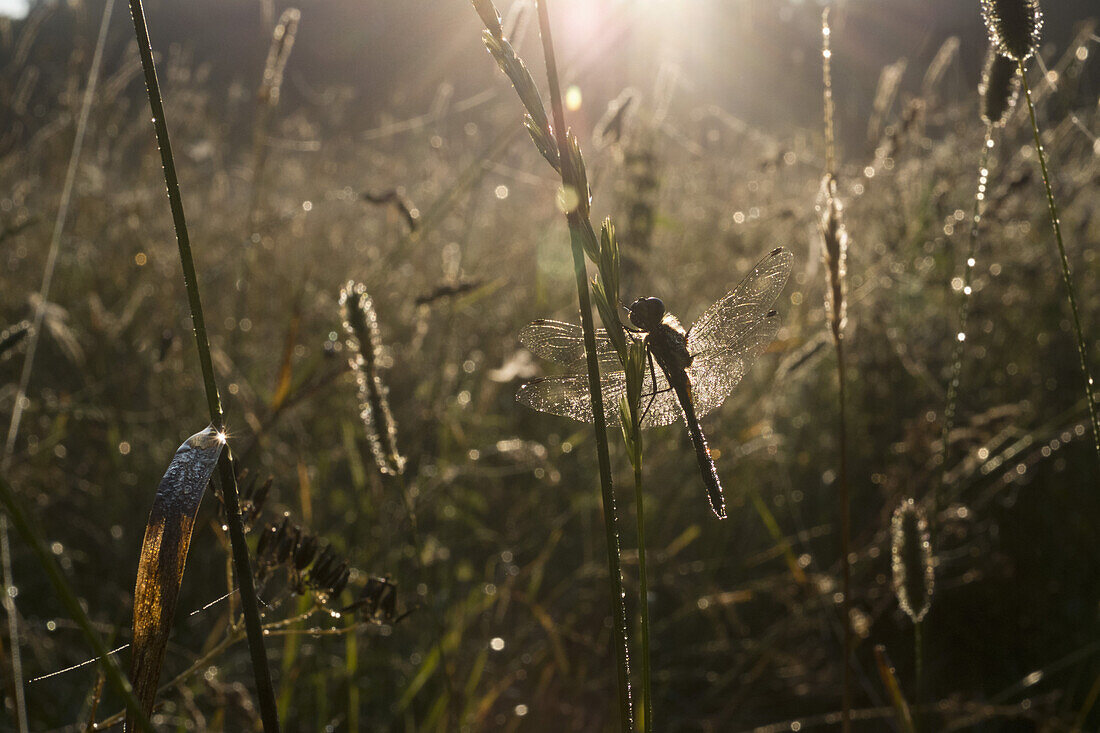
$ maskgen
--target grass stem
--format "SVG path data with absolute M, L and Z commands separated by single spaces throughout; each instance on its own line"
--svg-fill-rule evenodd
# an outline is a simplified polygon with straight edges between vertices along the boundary
M 621 729 L 626 732 L 632 729 L 626 611 L 621 566 L 619 539 L 605 416 L 596 351 L 595 333 L 584 251 L 584 230 L 578 209 L 574 207 L 567 212 L 571 246 L 581 317 L 590 394 L 595 428 L 595 438 L 600 477 L 607 549 L 617 675 L 618 700 Z M 546 0 L 538 0 L 536 5 L 549 85 L 555 135 L 560 159 L 563 186 L 572 188 L 581 196 L 588 196 L 587 191 L 579 191 L 571 166 L 566 163 L 568 149 L 562 98 Z
M 842 730 L 848 733 L 851 729 L 852 693 L 852 682 L 853 672 L 851 659 L 853 648 L 851 621 L 851 593 L 850 538 L 851 530 L 848 474 L 846 400 L 846 372 L 842 339 L 838 337 L 835 341 L 837 365 L 839 411 L 838 416 L 839 468 L 839 496 L 841 528 L 840 539 L 842 578 L 842 599 L 841 610 L 843 629 L 843 659 Z
M 218 431 L 224 432 L 225 422 L 214 372 L 211 353 L 182 201 L 148 31 L 141 0 L 129 0 L 155 132 L 161 156 L 167 190 L 190 308 L 211 422 Z M 276 733 L 279 729 L 276 702 L 263 642 L 263 633 L 248 552 L 241 520 L 235 470 L 231 451 L 227 445 L 219 461 L 219 472 L 238 583 L 262 722 L 265 733 Z
M 0 470 L 6 472 L 10 465 L 23 414 L 28 402 L 26 397 L 47 307 L 49 303 L 48 299 L 63 234 L 73 196 L 80 159 L 92 104 L 95 99 L 109 25 L 113 14 L 114 0 L 107 0 L 104 6 L 95 48 L 82 101 L 57 212 L 54 223 L 25 358 L 22 367 L 0 465 Z M 10 680 L 14 701 L 16 726 L 19 733 L 27 733 L 29 726 L 25 698 L 17 615 L 14 595 L 7 592 L 14 584 L 11 559 L 8 518 L 0 513 L 0 570 L 2 577 L 3 601 L 8 621 L 12 676 Z
M 651 667 L 650 656 L 648 586 L 647 575 L 645 525 L 643 502 L 641 447 L 637 448 L 639 454 L 634 462 L 634 480 L 636 505 L 638 545 L 639 601 L 640 616 L 642 699 L 639 709 L 640 729 L 643 733 L 650 733 L 653 725 L 652 721 L 653 709 L 651 685 Z M 636 419 L 634 434 L 635 441 L 641 441 L 641 428 Z
M 979 180 L 972 211 L 964 269 L 962 297 L 958 312 L 958 328 L 954 338 L 951 379 L 948 386 L 942 432 L 942 455 L 939 480 L 934 491 L 931 521 L 934 528 L 940 512 L 950 450 L 950 434 L 954 427 L 962 364 L 962 350 L 965 342 L 972 299 L 972 281 L 979 233 L 988 178 L 988 166 L 993 144 L 993 125 L 987 125 L 979 166 Z
M 1059 212 L 1054 198 L 1044 151 L 1037 122 L 1035 110 L 1023 60 L 1018 65 L 1034 138 L 1035 147 L 1040 166 L 1050 213 L 1051 221 L 1058 249 L 1063 279 L 1066 287 L 1067 297 L 1071 312 L 1082 375 L 1085 383 L 1085 394 L 1098 464 L 1100 467 L 1100 427 L 1093 390 L 1093 380 L 1088 363 L 1088 350 L 1081 324 L 1073 281 L 1061 231 Z
M 842 334 L 844 322 L 843 261 L 843 250 L 839 248 L 830 263 L 832 294 L 830 313 L 837 363 L 839 413 L 838 418 L 840 539 L 842 578 L 843 669 L 842 678 L 842 733 L 850 733 L 852 712 L 852 649 L 850 560 L 850 505 L 847 460 L 846 378 Z M 831 213 L 838 211 L 832 198 L 837 180 L 837 162 L 834 103 L 831 70 L 831 29 L 829 23 L 829 7 L 822 11 L 822 60 L 824 124 L 826 151 L 827 204 Z
M 924 697 L 923 652 L 923 620 L 914 622 L 914 662 L 915 688 L 913 704 L 919 711 Z M 918 731 L 920 726 L 920 712 L 914 712 L 913 727 L 914 731 Z

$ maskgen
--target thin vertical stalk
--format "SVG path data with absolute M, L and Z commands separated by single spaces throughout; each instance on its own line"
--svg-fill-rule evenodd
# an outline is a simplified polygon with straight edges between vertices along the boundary
M 354 630 L 347 632 L 346 639 L 345 669 L 347 677 L 348 690 L 347 705 L 347 713 L 348 731 L 360 731 L 359 709 L 360 705 L 359 691 L 355 680 L 358 670 L 358 638 Z M 353 617 L 347 623 L 353 630 L 357 623 Z
M 638 710 L 641 721 L 640 730 L 644 733 L 651 733 L 653 725 L 652 721 L 653 709 L 651 685 L 648 591 L 646 553 L 645 523 L 643 503 L 641 448 L 639 444 L 634 463 L 634 480 L 637 518 L 639 593 L 641 651 L 642 700 Z M 639 420 L 635 420 L 634 441 L 641 441 L 641 436 Z M 636 406 L 632 406 L 636 418 Z
M 840 544 L 842 576 L 842 601 L 841 608 L 843 631 L 842 717 L 842 732 L 851 732 L 852 684 L 853 671 L 851 661 L 852 648 L 850 560 L 850 504 L 847 459 L 846 378 L 842 335 L 843 321 L 843 293 L 840 280 L 837 276 L 833 281 L 832 332 L 837 360 L 838 394 L 839 405 L 838 422 L 839 474 L 839 503 L 841 531 Z M 837 178 L 837 165 L 834 103 L 831 72 L 831 29 L 829 23 L 829 7 L 822 12 L 822 57 L 824 122 L 826 149 L 826 175 L 827 185 L 826 196 L 832 197 Z M 827 205 L 835 207 L 831 197 Z
M 630 732 L 632 725 L 629 680 L 629 660 L 625 598 L 621 569 L 620 549 L 605 416 L 596 351 L 595 333 L 583 246 L 583 226 L 578 208 L 567 211 L 567 217 L 581 317 L 600 477 L 607 549 L 616 664 L 618 700 L 621 730 Z M 587 196 L 587 191 L 578 191 L 569 163 L 563 105 L 546 0 L 537 0 L 536 5 L 549 85 L 555 135 L 560 158 L 563 187 L 572 187 L 579 196 Z
M 85 91 L 83 97 L 47 256 L 25 357 L 7 432 L 0 469 L 5 472 L 9 468 L 26 403 L 28 389 L 62 237 L 72 200 L 76 177 L 91 108 L 99 79 L 107 33 L 114 6 L 114 0 L 107 0 L 103 12 Z M 7 592 L 14 584 L 11 560 L 8 518 L 0 513 L 0 571 L 2 575 L 3 604 L 7 615 L 11 653 L 12 683 L 17 730 L 21 733 L 27 733 L 29 724 L 26 708 L 15 596 Z
M 838 420 L 839 464 L 839 498 L 841 518 L 841 533 L 840 542 L 842 577 L 842 612 L 844 658 L 842 704 L 842 730 L 847 733 L 851 730 L 852 684 L 853 671 L 851 662 L 852 648 L 851 605 L 850 535 L 851 531 L 848 474 L 846 402 L 846 373 L 842 338 L 836 338 L 835 343 L 837 366 L 839 410 Z
M 1027 79 L 1023 59 L 1018 65 L 1034 138 L 1035 146 L 1042 174 L 1050 215 L 1059 253 L 1063 279 L 1066 287 L 1080 362 L 1080 367 L 1084 381 L 1086 399 L 1098 463 L 1100 466 L 1100 425 L 1093 390 L 1093 380 L 1088 363 L 1087 347 L 1082 328 L 1069 264 L 1060 227 L 1060 217 L 1054 197 L 1029 85 Z
M 184 276 L 211 422 L 220 433 L 225 429 L 224 415 L 216 382 L 198 284 L 162 100 L 141 0 L 129 0 L 156 136 L 161 157 L 180 258 Z M 263 642 L 263 633 L 248 552 L 241 519 L 235 469 L 231 449 L 226 445 L 219 461 L 219 470 L 233 555 L 262 722 L 265 733 L 276 733 L 279 729 L 277 707 Z
M 962 296 L 958 312 L 958 329 L 955 335 L 952 359 L 952 372 L 947 394 L 941 439 L 943 450 L 940 469 L 940 478 L 934 491 L 931 523 L 934 527 L 940 512 L 950 449 L 950 433 L 954 426 L 955 421 L 962 363 L 962 351 L 966 337 L 972 298 L 972 280 L 979 232 L 988 179 L 988 165 L 993 145 L 993 125 L 987 125 L 979 166 L 979 179 L 971 217 L 964 271 Z
M 914 691 L 913 697 L 914 709 L 912 713 L 914 730 L 919 730 L 921 723 L 921 702 L 924 697 L 925 680 L 923 674 L 923 620 L 914 624 Z
M 835 174 L 836 169 L 834 106 L 834 102 L 831 78 L 831 58 L 832 54 L 830 46 L 831 30 L 829 23 L 829 8 L 827 7 L 823 10 L 822 19 L 822 55 L 824 123 L 826 150 L 826 171 L 831 174 Z

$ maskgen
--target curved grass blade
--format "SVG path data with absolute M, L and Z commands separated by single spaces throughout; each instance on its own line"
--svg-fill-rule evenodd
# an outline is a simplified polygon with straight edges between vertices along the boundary
M 895 712 L 896 722 L 903 733 L 916 733 L 916 729 L 911 711 L 902 691 L 893 666 L 888 657 L 884 645 L 875 645 L 874 652 L 877 666 L 881 680 L 888 693 Z
M 146 715 L 151 713 L 162 667 L 164 654 L 186 562 L 195 518 L 201 499 L 225 444 L 224 435 L 211 426 L 187 439 L 176 452 L 159 485 L 148 520 L 140 557 L 134 599 L 133 638 L 130 678 Z M 129 716 L 125 728 L 132 728 Z

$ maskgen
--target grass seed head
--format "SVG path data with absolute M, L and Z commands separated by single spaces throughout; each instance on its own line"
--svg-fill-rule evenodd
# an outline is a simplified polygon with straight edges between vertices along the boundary
M 1003 126 L 1016 101 L 1019 85 L 1017 62 L 998 53 L 996 47 L 991 47 L 988 53 L 979 89 L 982 101 L 981 108 L 982 119 L 986 124 L 999 127 Z
M 990 39 L 1000 54 L 1018 62 L 1023 62 L 1036 52 L 1041 36 L 1043 17 L 1038 0 L 982 0 L 982 12 Z
M 837 197 L 836 180 L 828 174 L 823 182 L 823 202 L 820 206 L 821 214 L 819 227 L 822 238 L 822 251 L 828 277 L 828 288 L 826 294 L 826 311 L 834 339 L 839 341 L 846 323 L 846 266 L 848 237 L 843 221 L 843 206 Z
M 911 499 L 904 499 L 893 514 L 891 531 L 892 543 L 891 552 L 894 588 L 900 608 L 916 623 L 922 620 L 930 608 L 934 587 L 934 569 L 930 535 L 927 520 L 923 510 Z
M 363 284 L 349 281 L 341 293 L 340 300 L 344 321 L 350 365 L 355 372 L 359 389 L 360 413 L 377 466 L 382 473 L 392 475 L 403 474 L 406 459 L 398 452 L 396 425 L 388 404 L 387 391 L 379 372 L 379 364 L 382 354 L 382 348 L 376 312 Z
M 501 18 L 494 4 L 489 0 L 472 0 L 472 4 L 482 20 L 488 32 L 496 38 L 503 39 L 504 35 Z
M 285 69 L 295 40 L 301 12 L 295 8 L 288 8 L 282 15 L 274 30 L 258 96 L 260 102 L 272 107 L 278 105 Z

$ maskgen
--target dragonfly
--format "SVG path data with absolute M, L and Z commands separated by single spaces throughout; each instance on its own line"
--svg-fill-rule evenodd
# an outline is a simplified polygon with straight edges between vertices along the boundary
M 639 297 L 627 309 L 632 327 L 624 326 L 627 338 L 643 340 L 647 353 L 647 368 L 641 391 L 642 429 L 666 425 L 684 420 L 707 492 L 710 508 L 719 519 L 727 518 L 723 490 L 700 420 L 723 403 L 757 358 L 774 339 L 781 323 L 778 313 L 771 308 L 787 281 L 794 258 L 789 251 L 778 247 L 765 256 L 736 287 L 708 308 L 687 332 L 657 297 Z M 519 335 L 520 343 L 535 355 L 566 366 L 566 374 L 538 378 L 519 387 L 516 400 L 532 409 L 585 422 L 593 421 L 582 329 L 577 324 L 541 319 L 526 325 Z M 619 399 L 626 394 L 627 378 L 612 341 L 604 328 L 596 332 L 596 348 L 606 424 L 620 425 Z

